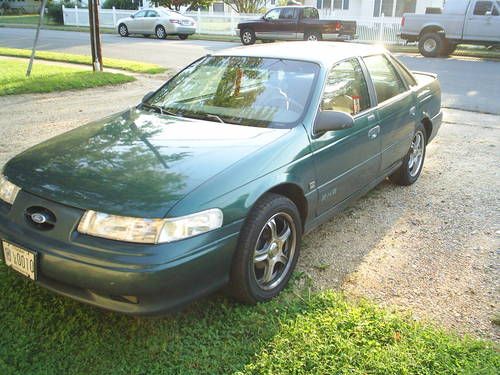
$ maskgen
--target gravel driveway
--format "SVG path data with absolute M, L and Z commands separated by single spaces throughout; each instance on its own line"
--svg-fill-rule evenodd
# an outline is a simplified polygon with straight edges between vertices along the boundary
M 411 310 L 416 318 L 433 321 L 461 332 L 467 332 L 483 338 L 500 339 L 500 329 L 490 321 L 499 313 L 498 241 L 499 237 L 499 145 L 500 117 L 452 110 L 445 110 L 446 121 L 436 139 L 429 147 L 423 173 L 415 185 L 404 189 L 385 182 L 346 211 L 305 237 L 299 269 L 310 275 L 315 289 L 331 288 L 342 289 L 349 295 L 370 298 L 384 305 Z M 86 91 L 0 97 L 0 166 L 17 153 L 36 143 L 90 121 L 121 110 L 138 102 L 144 93 L 159 86 L 165 77 L 150 76 L 120 87 L 91 89 Z

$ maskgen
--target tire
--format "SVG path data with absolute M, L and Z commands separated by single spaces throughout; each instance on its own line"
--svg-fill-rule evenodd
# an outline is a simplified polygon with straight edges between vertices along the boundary
M 123 24 L 120 24 L 118 28 L 118 32 L 121 37 L 128 37 L 129 35 L 128 29 L 126 25 L 122 23 Z
M 249 304 L 267 301 L 277 296 L 286 286 L 295 267 L 299 255 L 302 232 L 302 225 L 299 212 L 295 204 L 284 196 L 269 193 L 263 196 L 255 205 L 248 216 L 239 237 L 237 249 L 232 262 L 229 291 L 232 296 L 241 302 Z M 273 235 L 271 220 L 275 222 Z M 282 240 L 287 232 L 286 240 Z
M 438 57 L 444 50 L 446 44 L 445 40 L 441 34 L 435 32 L 427 33 L 422 36 L 419 41 L 418 46 L 420 52 L 423 56 L 428 57 Z
M 304 40 L 309 41 L 318 41 L 322 39 L 321 34 L 318 32 L 310 32 L 306 34 L 305 33 Z
M 390 180 L 396 184 L 403 186 L 408 186 L 414 184 L 419 177 L 423 167 L 426 153 L 426 149 L 427 137 L 425 129 L 423 125 L 419 124 L 416 129 L 410 148 L 407 154 L 403 159 L 403 163 L 399 169 L 395 173 L 390 176 Z M 414 158 L 418 157 L 418 159 Z
M 251 29 L 245 29 L 241 31 L 240 38 L 243 45 L 251 45 L 255 43 L 256 39 L 255 32 Z
M 166 39 L 167 35 L 164 27 L 160 25 L 158 25 L 155 29 L 155 34 L 158 39 Z
M 188 34 L 179 34 L 178 37 L 180 40 L 184 40 L 188 39 Z

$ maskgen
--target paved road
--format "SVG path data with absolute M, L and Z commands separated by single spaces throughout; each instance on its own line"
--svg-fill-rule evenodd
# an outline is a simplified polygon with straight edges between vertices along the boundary
M 400 55 L 401 58 L 411 69 L 438 73 L 443 89 L 443 103 L 446 107 L 500 114 L 500 62 L 461 58 L 439 59 L 432 59 L 424 58 L 419 55 Z M 104 34 L 103 39 L 103 55 L 110 57 L 130 59 L 155 63 L 174 69 L 179 69 L 202 55 L 238 45 L 237 43 L 192 40 L 182 41 L 177 39 L 161 40 L 139 37 L 121 38 L 116 35 Z M 43 50 L 49 50 L 73 53 L 88 54 L 90 49 L 88 33 L 43 30 L 40 37 L 39 48 Z M 6 46 L 20 48 L 31 48 L 34 30 L 30 29 L 22 29 L 0 28 L 0 46 Z

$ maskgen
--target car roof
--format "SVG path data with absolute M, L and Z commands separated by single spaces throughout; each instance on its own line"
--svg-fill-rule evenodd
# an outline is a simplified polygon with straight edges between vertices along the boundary
M 334 42 L 322 42 L 301 41 L 299 42 L 292 42 L 270 43 L 236 47 L 219 51 L 213 54 L 216 56 L 234 56 L 257 57 L 278 58 L 314 62 L 327 67 L 341 60 L 353 57 L 363 56 L 387 52 L 382 46 L 370 45 L 356 43 Z

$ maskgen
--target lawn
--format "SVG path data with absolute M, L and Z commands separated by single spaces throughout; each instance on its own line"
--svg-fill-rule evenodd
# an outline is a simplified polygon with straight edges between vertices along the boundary
M 22 15 L 0 16 L 0 24 L 9 24 L 30 25 L 38 25 L 39 19 L 39 15 L 35 14 L 31 14 L 27 15 Z M 53 25 L 57 24 L 52 21 L 45 15 L 43 25 Z
M 72 68 L 49 65 L 45 63 L 35 62 L 31 77 L 27 78 L 25 75 L 29 61 L 0 60 L 0 96 L 5 95 L 27 93 L 42 93 L 75 89 L 82 89 L 100 86 L 125 83 L 136 79 L 128 75 L 104 72 L 94 73 L 90 69 Z
M 412 374 L 496 374 L 500 364 L 500 357 L 491 344 L 453 335 L 381 309 L 369 303 L 352 304 L 339 294 L 332 292 L 309 294 L 307 288 L 291 287 L 274 302 L 252 306 L 237 305 L 219 294 L 192 305 L 183 312 L 161 318 L 135 318 L 102 311 L 50 293 L 0 264 L 0 283 L 2 287 L 0 333 L 0 374 L 7 374 L 239 374 Z
M 118 69 L 140 73 L 155 74 L 165 72 L 167 69 L 155 64 L 145 63 L 134 61 L 109 58 L 103 58 L 103 67 Z M 36 58 L 38 59 L 52 61 L 57 61 L 70 63 L 91 65 L 91 57 L 87 55 L 83 55 L 46 51 L 36 51 Z M 18 57 L 29 57 L 31 54 L 31 50 L 27 49 L 23 49 L 0 47 L 0 55 Z

